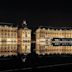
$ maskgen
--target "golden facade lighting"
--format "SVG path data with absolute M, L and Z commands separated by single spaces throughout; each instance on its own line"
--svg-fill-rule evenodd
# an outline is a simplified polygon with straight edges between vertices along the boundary
M 40 28 L 36 30 L 36 52 L 37 54 L 43 54 L 44 55 L 44 54 L 72 54 L 72 46 L 66 46 L 67 44 L 64 43 L 68 43 L 71 44 L 71 41 L 61 41 L 61 40 L 58 40 L 63 38 L 68 39 L 68 38 L 72 38 L 72 30 L 61 30 L 62 29 L 58 30 L 57 28 L 55 31 L 54 29 L 44 29 L 44 28 L 41 29 L 41 28 Z M 62 45 L 58 45 L 58 44 L 65 44 L 65 46 Z M 55 38 L 56 40 L 54 41 L 52 39 Z M 56 44 L 56 45 L 53 45 L 53 43 Z M 41 52 L 43 48 L 43 52 Z M 59 39 L 56 39 L 56 38 L 59 38 Z M 41 51 L 40 50 L 41 49 Z M 57 45 L 58 45 L 58 46 Z
M 17 55 L 17 27 L 13 27 L 5 26 L 0 26 L 0 55 L 2 56 L 6 56 Z
M 22 28 L 15 27 L 4 25 L 5 26 L 0 26 L 0 56 L 8 56 L 17 55 L 18 53 L 21 54 L 26 55 L 30 53 L 31 53 L 31 30 L 26 27 Z M 24 24 L 27 25 L 26 22 L 27 21 L 23 21 Z M 6 22 L 5 24 L 7 24 Z M 22 26 L 23 26 L 23 25 L 22 24 Z
M 25 54 L 23 55 L 30 53 L 31 53 L 31 30 L 25 27 L 25 28 L 18 29 L 20 30 L 18 32 L 20 40 L 19 47 L 19 53 L 21 54 Z

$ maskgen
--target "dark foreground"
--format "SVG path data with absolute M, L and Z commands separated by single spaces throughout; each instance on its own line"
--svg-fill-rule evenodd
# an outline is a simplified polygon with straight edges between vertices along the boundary
M 9 57 L 5 58 L 1 57 L 0 60 L 0 71 L 7 71 L 5 72 L 12 71 L 28 71 L 39 70 L 37 71 L 41 70 L 52 71 L 58 71 L 62 70 L 60 71 L 68 70 L 72 70 L 72 56 L 68 55 L 52 55 L 46 56 L 48 55 L 42 56 L 38 56 L 34 54 L 29 54 L 27 57 L 26 61 L 24 63 L 21 58 L 17 56 L 18 57 Z

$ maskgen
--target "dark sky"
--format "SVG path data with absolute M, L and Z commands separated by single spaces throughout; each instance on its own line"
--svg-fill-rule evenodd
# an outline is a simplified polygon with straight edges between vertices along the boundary
M 45 26 L 43 25 L 48 26 L 72 26 L 72 13 L 68 13 L 64 12 L 61 11 L 56 9 L 52 9 L 48 7 L 33 7 L 35 8 L 31 7 L 25 7 L 27 6 L 23 7 L 24 6 L 20 7 L 22 6 L 18 7 L 20 6 L 16 7 L 12 7 L 8 8 L 10 7 L 5 8 L 1 8 L 0 11 L 0 22 L 8 22 L 20 24 L 24 18 L 24 21 L 26 19 L 28 24 L 32 27 L 40 26 L 42 25 Z

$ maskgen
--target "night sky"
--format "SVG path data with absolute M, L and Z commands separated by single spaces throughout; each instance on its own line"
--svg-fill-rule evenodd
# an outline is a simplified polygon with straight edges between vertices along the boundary
M 52 9 L 48 7 L 33 7 L 35 8 L 31 7 L 28 7 L 24 5 L 25 6 L 20 7 L 22 6 L 18 7 L 20 6 L 16 7 L 12 7 L 8 8 L 10 7 L 5 8 L 1 8 L 0 11 L 0 22 L 8 22 L 17 24 L 21 24 L 23 20 L 27 20 L 28 26 L 31 26 L 29 27 L 34 28 L 40 26 L 56 26 L 54 27 L 60 26 L 64 26 L 62 27 L 66 26 L 70 26 L 71 28 L 72 24 L 72 13 L 61 12 L 60 10 L 54 9 L 52 7 Z

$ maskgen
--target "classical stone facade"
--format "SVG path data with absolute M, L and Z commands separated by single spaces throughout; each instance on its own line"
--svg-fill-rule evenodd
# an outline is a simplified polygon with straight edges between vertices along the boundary
M 17 27 L 13 27 L 5 26 L 0 26 L 0 56 L 5 55 L 3 56 L 13 55 L 17 55 Z
M 27 55 L 25 54 L 31 53 L 31 30 L 25 27 L 26 28 L 20 28 L 11 26 L 3 25 L 5 26 L 1 25 L 3 26 L 0 25 L 0 56 L 8 56 L 17 55 L 19 52 L 19 54 L 23 54 Z
M 58 29 L 60 30 L 56 29 L 48 29 L 42 28 L 38 28 L 36 31 L 36 53 L 39 54 L 44 54 L 42 55 L 47 54 L 72 54 L 72 30 L 68 30 L 64 29 L 66 30 Z
M 18 32 L 20 40 L 18 41 L 20 41 L 19 46 L 19 52 L 20 54 L 24 54 L 31 53 L 31 30 L 26 27 L 24 28 L 20 28 Z

